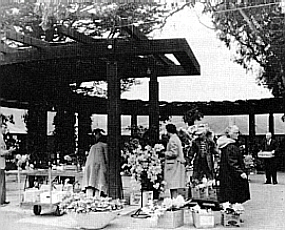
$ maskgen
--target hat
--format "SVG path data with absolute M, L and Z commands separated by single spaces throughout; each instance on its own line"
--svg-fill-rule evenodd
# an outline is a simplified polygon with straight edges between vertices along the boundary
M 197 135 L 206 134 L 207 129 L 204 127 L 198 127 L 196 131 L 193 133 Z

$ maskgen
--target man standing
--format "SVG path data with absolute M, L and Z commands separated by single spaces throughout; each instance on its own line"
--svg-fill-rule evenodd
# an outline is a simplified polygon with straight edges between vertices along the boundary
M 6 201 L 6 191 L 5 172 L 5 165 L 6 167 L 5 161 L 5 157 L 10 154 L 16 149 L 13 147 L 8 150 L 7 149 L 4 140 L 3 134 L 5 134 L 7 129 L 7 125 L 1 122 L 0 139 L 0 204 L 3 205 L 7 204 L 10 202 Z
M 276 150 L 278 146 L 277 141 L 273 139 L 272 140 L 272 135 L 269 131 L 267 134 L 266 132 L 266 137 L 262 144 L 262 151 L 268 151 L 272 152 L 273 156 L 272 158 L 264 159 L 264 163 L 266 176 L 266 180 L 265 184 L 271 184 L 271 179 L 272 177 L 272 182 L 274 185 L 278 183 L 277 180 L 277 168 L 278 164 L 277 159 L 276 153 L 277 154 Z

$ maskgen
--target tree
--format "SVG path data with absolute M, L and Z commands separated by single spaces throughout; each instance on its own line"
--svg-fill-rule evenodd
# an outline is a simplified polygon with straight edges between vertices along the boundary
M 205 8 L 206 12 L 211 11 L 214 24 L 220 39 L 230 48 L 236 49 L 236 54 L 235 61 L 248 70 L 251 70 L 257 63 L 261 68 L 258 78 L 258 83 L 271 90 L 272 94 L 276 97 L 284 97 L 285 93 L 285 77 L 284 73 L 285 61 L 284 55 L 285 51 L 284 41 L 285 21 L 284 7 L 280 1 L 270 0 L 238 1 L 228 0 L 212 6 L 209 2 Z
M 193 126 L 195 121 L 199 121 L 204 117 L 203 113 L 199 111 L 197 107 L 194 107 L 190 109 L 185 112 L 183 116 L 183 121 L 189 125 L 187 126 Z

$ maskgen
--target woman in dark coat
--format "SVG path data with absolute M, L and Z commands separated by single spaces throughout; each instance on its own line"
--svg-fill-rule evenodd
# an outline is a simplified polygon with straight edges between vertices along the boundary
M 220 200 L 221 203 L 226 202 L 230 202 L 231 204 L 238 203 L 243 203 L 250 199 L 249 183 L 248 182 L 242 154 L 239 148 L 237 141 L 240 133 L 238 127 L 234 125 L 227 128 L 225 136 L 220 137 L 217 141 L 218 146 L 221 151 L 220 174 L 220 185 L 221 189 Z

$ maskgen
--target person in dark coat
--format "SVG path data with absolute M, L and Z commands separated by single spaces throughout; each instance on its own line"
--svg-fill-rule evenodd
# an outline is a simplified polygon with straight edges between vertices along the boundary
M 198 184 L 202 182 L 203 177 L 205 177 L 209 180 L 213 180 L 214 178 L 214 159 L 217 154 L 215 146 L 215 144 L 211 139 L 206 136 L 207 134 L 207 129 L 203 128 L 199 128 L 194 133 L 197 137 L 192 143 L 192 145 L 190 153 L 190 158 L 194 158 L 193 165 L 193 175 L 192 179 L 194 180 L 194 183 Z
M 239 203 L 243 203 L 250 199 L 249 183 L 248 182 L 242 153 L 238 145 L 238 138 L 240 134 L 239 129 L 236 125 L 234 125 L 227 128 L 225 136 L 220 137 L 217 141 L 218 146 L 221 151 L 220 174 L 220 197 L 219 199 L 221 203 L 228 202 L 232 204 Z
M 277 179 L 278 158 L 278 154 L 277 147 L 278 149 L 278 144 L 276 140 L 272 139 L 272 135 L 269 131 L 266 135 L 265 139 L 262 144 L 262 151 L 269 151 L 273 153 L 273 157 L 272 158 L 264 159 L 264 164 L 266 177 L 266 181 L 265 184 L 271 184 L 271 182 L 274 184 L 278 184 Z

